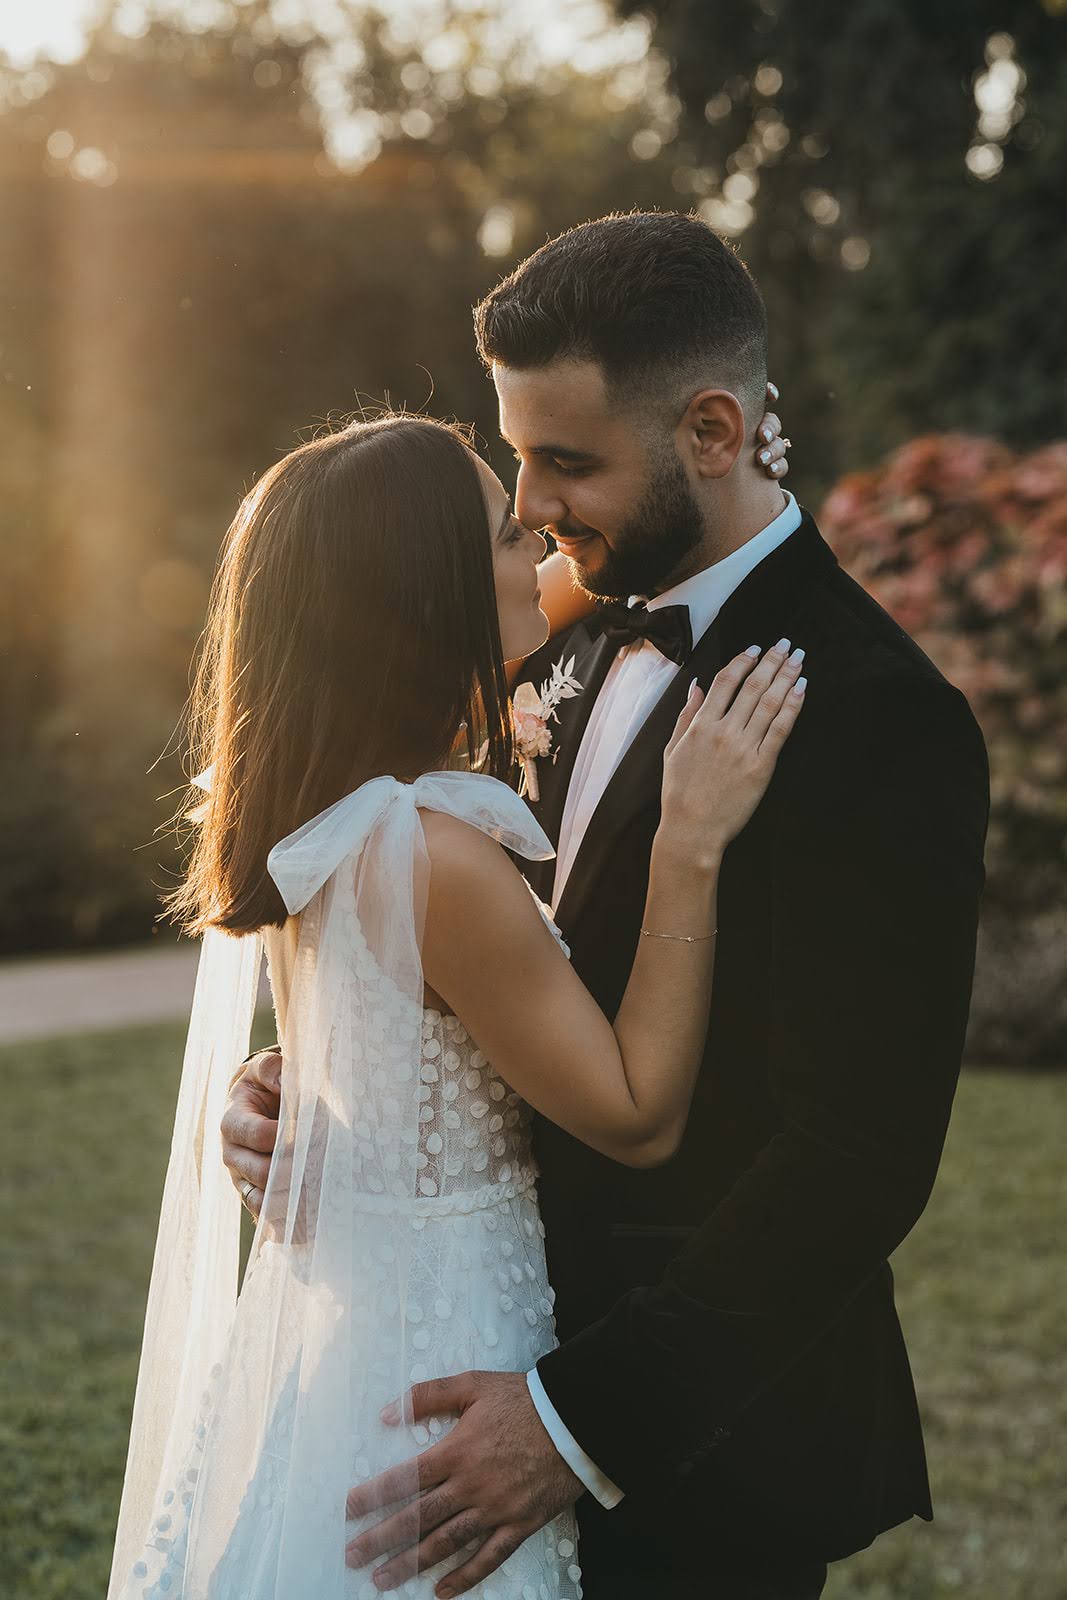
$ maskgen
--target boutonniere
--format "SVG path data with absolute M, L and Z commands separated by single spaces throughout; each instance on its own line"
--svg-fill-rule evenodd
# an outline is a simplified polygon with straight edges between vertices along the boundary
M 553 753 L 553 738 L 550 723 L 558 720 L 557 707 L 562 700 L 576 697 L 584 687 L 572 676 L 575 659 L 573 655 L 565 666 L 562 659 L 553 666 L 551 677 L 542 684 L 539 693 L 532 683 L 521 683 L 512 696 L 514 735 L 516 758 L 522 768 L 520 792 L 533 802 L 540 800 L 535 761 L 552 753 L 554 762 L 559 751 Z

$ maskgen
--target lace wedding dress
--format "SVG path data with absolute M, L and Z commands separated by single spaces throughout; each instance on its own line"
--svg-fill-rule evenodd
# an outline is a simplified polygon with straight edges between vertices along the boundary
M 387 778 L 368 783 L 277 846 L 269 866 L 293 917 L 267 936 L 272 985 L 286 1059 L 278 1146 L 250 1261 L 237 1299 L 238 1201 L 222 1165 L 217 1129 L 234 1063 L 245 1053 L 260 956 L 258 941 L 208 935 L 202 956 L 159 1232 L 109 1600 L 359 1600 L 379 1594 L 370 1572 L 344 1566 L 345 1543 L 378 1518 L 346 1521 L 348 1489 L 416 1456 L 446 1434 L 454 1419 L 386 1427 L 379 1411 L 415 1381 L 472 1369 L 526 1371 L 556 1343 L 525 1105 L 493 1069 L 457 1018 L 424 1008 L 419 943 L 428 869 L 418 809 L 448 811 L 531 859 L 552 851 L 523 802 L 504 785 L 477 774 L 434 773 L 408 786 Z M 565 1514 L 537 1533 L 471 1594 L 482 1600 L 580 1600 L 574 1517 Z M 458 1556 L 393 1592 L 425 1600 Z

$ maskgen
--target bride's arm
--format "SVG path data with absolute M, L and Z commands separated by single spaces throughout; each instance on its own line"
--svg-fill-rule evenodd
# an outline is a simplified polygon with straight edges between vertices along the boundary
M 548 620 L 551 637 L 564 632 L 594 612 L 594 601 L 574 580 L 571 563 L 559 553 L 553 553 L 540 562 L 538 573 L 542 597 L 541 606 Z M 787 448 L 781 437 L 781 421 L 774 412 L 766 412 L 758 424 L 753 449 L 756 462 L 768 476 L 780 482 L 789 471 Z M 521 659 L 506 664 L 509 687 L 514 685 L 521 673 L 524 663 Z M 768 404 L 777 403 L 779 392 L 773 382 L 767 385 Z
M 663 818 L 653 846 L 643 929 L 625 994 L 613 1028 L 550 936 L 519 873 L 498 845 L 459 821 L 436 813 L 423 816 L 431 873 L 423 956 L 425 980 L 447 1001 L 503 1077 L 533 1107 L 597 1151 L 628 1165 L 647 1166 L 667 1160 L 682 1138 L 705 1040 L 712 984 L 718 875 L 723 852 L 759 803 L 803 699 L 793 691 L 801 665 L 772 652 L 756 667 L 752 656 L 740 656 L 720 672 L 702 705 L 694 693 L 665 756 Z

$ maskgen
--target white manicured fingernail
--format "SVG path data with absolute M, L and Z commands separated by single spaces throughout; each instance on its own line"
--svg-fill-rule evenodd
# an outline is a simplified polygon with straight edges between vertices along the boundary
M 760 452 L 759 459 L 762 464 L 766 465 L 770 459 L 770 454 L 769 450 L 764 450 Z
M 694 678 L 691 683 L 688 692 L 687 701 L 691 701 L 693 699 L 694 693 L 698 685 L 698 679 Z
M 775 650 L 784 654 L 790 650 L 791 646 L 791 641 L 787 638 L 783 638 L 777 642 L 774 648 Z
M 746 655 L 753 658 L 758 658 L 762 653 L 762 648 L 758 645 L 749 646 L 745 653 Z
M 806 690 L 808 679 L 803 675 L 794 686 L 793 693 L 799 696 L 803 696 Z
M 805 659 L 805 653 L 804 649 L 797 647 L 788 658 L 790 663 L 799 664 Z
M 761 431 L 761 436 L 768 444 L 772 438 L 772 431 L 770 427 L 764 427 Z

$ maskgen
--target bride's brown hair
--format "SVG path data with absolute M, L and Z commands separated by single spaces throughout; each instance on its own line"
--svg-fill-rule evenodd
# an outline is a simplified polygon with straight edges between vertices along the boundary
M 459 429 L 430 419 L 391 414 L 316 438 L 296 449 L 268 470 L 244 499 L 228 532 L 218 567 L 189 708 L 189 774 L 211 769 L 210 792 L 201 802 L 185 880 L 166 902 L 172 915 L 191 933 L 215 926 L 238 934 L 285 921 L 286 909 L 266 867 L 272 845 L 365 781 L 386 774 L 409 780 L 446 762 L 466 722 L 467 757 L 473 765 L 484 742 L 488 747 L 480 769 L 506 778 L 512 759 L 511 731 L 486 506 L 473 451 Z

